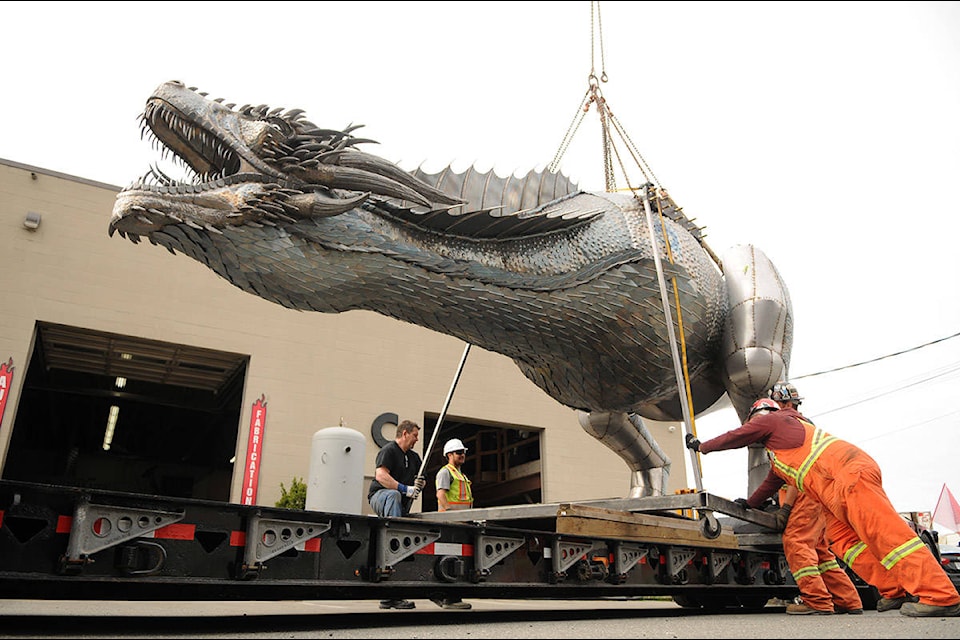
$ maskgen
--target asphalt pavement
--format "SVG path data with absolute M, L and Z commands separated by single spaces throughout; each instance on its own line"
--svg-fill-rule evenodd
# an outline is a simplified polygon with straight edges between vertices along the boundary
M 378 601 L 178 602 L 0 600 L 0 638 L 338 638 L 466 638 L 750 638 L 960 638 L 960 618 L 908 618 L 895 611 L 880 613 L 868 611 L 862 615 L 786 616 L 783 606 L 770 605 L 760 611 L 715 613 L 681 608 L 669 600 L 605 599 L 601 600 L 467 599 L 474 607 L 469 611 L 443 610 L 428 600 L 416 600 L 416 610 L 380 610 Z

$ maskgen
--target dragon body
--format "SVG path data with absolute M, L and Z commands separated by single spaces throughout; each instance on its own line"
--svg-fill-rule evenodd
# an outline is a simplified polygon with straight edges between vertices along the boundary
M 137 242 L 142 238 L 200 261 L 238 288 L 288 308 L 333 313 L 362 308 L 443 333 L 511 358 L 527 378 L 558 402 L 579 411 L 581 426 L 623 457 L 632 471 L 631 496 L 663 493 L 670 463 L 641 421 L 684 419 L 654 253 L 659 251 L 663 276 L 675 285 L 680 310 L 672 318 L 682 333 L 694 415 L 714 405 L 725 393 L 743 418 L 751 402 L 787 372 L 793 318 L 786 288 L 768 258 L 749 245 L 733 248 L 719 264 L 696 228 L 668 198 L 650 189 L 658 214 L 651 238 L 642 200 L 630 194 L 582 192 L 562 175 L 534 172 L 522 178 L 473 171 L 409 172 L 355 147 L 368 141 L 345 131 L 317 128 L 300 111 L 225 105 L 175 81 L 161 85 L 148 100 L 142 118 L 144 130 L 189 167 L 195 179 L 179 183 L 155 169 L 118 194 L 109 229 Z

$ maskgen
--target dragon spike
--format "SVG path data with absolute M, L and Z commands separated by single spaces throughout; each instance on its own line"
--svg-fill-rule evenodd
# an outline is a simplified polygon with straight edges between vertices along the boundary
M 384 196 L 413 201 L 424 206 L 430 206 L 430 201 L 414 189 L 389 177 L 358 168 L 323 164 L 313 170 L 304 173 L 310 176 L 316 182 L 332 188 L 348 189 L 354 191 L 368 191 Z
M 341 167 L 348 167 L 378 174 L 391 182 L 399 183 L 415 193 L 420 197 L 399 196 L 395 194 L 387 194 L 418 202 L 427 206 L 432 202 L 443 204 L 461 204 L 463 200 L 439 190 L 414 177 L 394 164 L 377 156 L 371 155 L 355 149 L 348 149 L 341 155 L 339 163 Z

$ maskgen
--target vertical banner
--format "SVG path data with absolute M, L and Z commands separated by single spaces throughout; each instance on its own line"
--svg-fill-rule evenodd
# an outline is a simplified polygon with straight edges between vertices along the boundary
M 6 403 L 10 388 L 12 387 L 13 367 L 12 356 L 7 363 L 0 364 L 0 424 L 2 424 Z
M 260 399 L 255 402 L 252 409 L 247 448 L 245 472 L 242 495 L 242 505 L 255 505 L 258 486 L 259 471 L 266 417 L 266 407 L 265 396 L 261 395 Z

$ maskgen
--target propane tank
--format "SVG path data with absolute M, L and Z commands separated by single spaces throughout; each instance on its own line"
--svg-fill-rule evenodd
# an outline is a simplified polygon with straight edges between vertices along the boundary
M 305 506 L 307 510 L 361 515 L 364 494 L 364 481 L 363 466 L 365 458 L 366 437 L 354 429 L 342 427 L 330 427 L 318 431 L 313 435 Z

